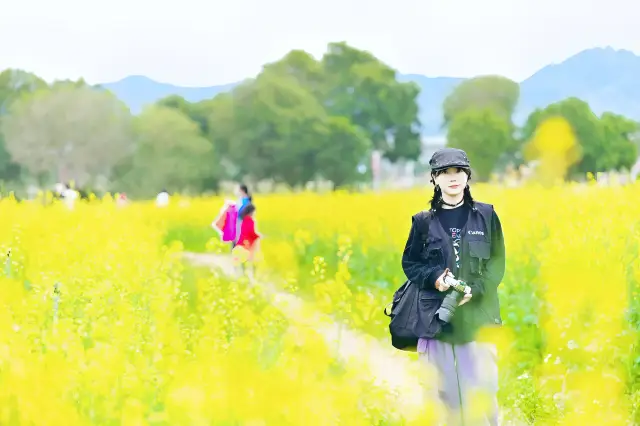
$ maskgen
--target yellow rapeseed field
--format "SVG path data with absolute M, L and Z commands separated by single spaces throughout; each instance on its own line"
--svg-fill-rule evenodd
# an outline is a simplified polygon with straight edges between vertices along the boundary
M 243 282 L 192 269 L 180 261 L 180 251 L 226 251 L 209 225 L 219 210 L 223 198 L 174 199 L 166 210 L 142 202 L 119 209 L 110 201 L 81 204 L 70 212 L 61 205 L 17 204 L 9 200 L 1 201 L 0 249 L 12 249 L 12 261 L 0 283 L 0 424 L 118 424 L 383 425 L 402 424 L 392 395 L 368 383 L 365 370 L 333 359 L 322 340 L 309 329 L 297 334 L 282 313 L 268 304 L 259 289 L 252 289 Z M 500 290 L 505 328 L 491 336 L 500 346 L 501 406 L 532 424 L 626 425 L 640 422 L 639 359 L 636 330 L 640 320 L 638 303 L 640 223 L 640 185 L 601 188 L 595 185 L 507 188 L 474 184 L 473 196 L 494 205 L 502 220 L 507 246 L 507 271 Z M 374 194 L 297 194 L 256 196 L 258 229 L 264 234 L 262 276 L 355 329 L 382 339 L 390 346 L 382 310 L 404 278 L 399 262 L 409 228 L 411 215 L 427 206 L 431 189 Z M 59 301 L 52 290 L 60 282 Z
M 0 282 L 0 425 L 329 425 L 405 424 L 395 402 L 398 397 L 372 382 L 358 366 L 333 358 L 323 339 L 314 330 L 290 323 L 283 314 L 268 303 L 261 291 L 242 280 L 233 280 L 209 272 L 184 268 L 180 244 L 162 246 L 167 223 L 176 219 L 170 210 L 158 212 L 153 205 L 133 205 L 120 209 L 111 200 L 77 205 L 72 212 L 60 204 L 44 207 L 37 203 L 17 203 L 7 200 L 1 201 L 0 248 L 3 254 Z
M 501 403 L 534 424 L 626 424 L 640 421 L 640 395 L 637 382 L 640 371 L 640 353 L 637 348 L 638 304 L 640 225 L 640 186 L 600 187 L 592 183 L 544 187 L 533 185 L 516 188 L 475 185 L 472 192 L 478 200 L 494 204 L 503 224 L 507 248 L 507 272 L 500 290 L 505 327 L 496 338 L 501 348 Z M 411 215 L 427 206 L 432 189 L 375 194 L 310 194 L 257 196 L 257 224 L 266 236 L 263 246 L 266 269 L 289 291 L 297 292 L 352 326 L 387 340 L 387 318 L 382 315 L 382 307 L 404 278 L 400 265 L 401 252 L 407 237 Z M 203 218 L 192 217 L 193 225 L 207 227 L 221 200 L 191 200 L 188 210 L 202 212 Z M 192 227 L 179 220 L 180 214 L 175 213 L 175 229 Z M 191 241 L 185 233 L 184 241 L 195 249 L 204 243 Z

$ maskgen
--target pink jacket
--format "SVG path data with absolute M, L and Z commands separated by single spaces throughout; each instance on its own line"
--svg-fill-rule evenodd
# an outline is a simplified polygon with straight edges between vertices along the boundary
M 230 242 L 235 241 L 236 237 L 236 226 L 238 218 L 238 211 L 236 205 L 230 205 L 226 212 L 226 216 L 225 225 L 223 229 L 222 240 L 225 242 Z

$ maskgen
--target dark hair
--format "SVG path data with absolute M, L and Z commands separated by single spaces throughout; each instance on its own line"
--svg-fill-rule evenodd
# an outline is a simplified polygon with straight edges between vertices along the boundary
M 444 201 L 442 195 L 442 191 L 439 186 L 435 185 L 435 177 L 444 172 L 446 170 L 440 170 L 436 172 L 432 172 L 432 176 L 431 181 L 434 185 L 434 191 L 432 199 L 430 201 L 431 209 L 435 210 L 442 207 Z M 464 203 L 470 207 L 473 207 L 474 200 L 471 194 L 468 184 L 464 189 L 463 199 Z M 468 177 L 468 181 L 471 180 L 471 171 L 468 169 L 461 169 L 466 173 Z
M 245 184 L 240 184 L 239 186 L 240 190 L 246 194 L 250 202 L 251 200 L 252 202 L 252 197 L 250 193 L 247 185 Z
M 250 203 L 241 209 L 241 210 L 239 215 L 241 220 L 250 215 L 256 211 L 256 206 Z

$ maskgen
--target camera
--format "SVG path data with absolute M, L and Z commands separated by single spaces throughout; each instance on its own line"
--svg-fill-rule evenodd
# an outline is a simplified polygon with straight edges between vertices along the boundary
M 449 323 L 454 315 L 455 311 L 463 297 L 472 291 L 465 281 L 455 279 L 452 274 L 447 274 L 444 278 L 445 283 L 449 285 L 453 290 L 445 296 L 440 307 L 436 312 L 436 313 L 442 322 Z

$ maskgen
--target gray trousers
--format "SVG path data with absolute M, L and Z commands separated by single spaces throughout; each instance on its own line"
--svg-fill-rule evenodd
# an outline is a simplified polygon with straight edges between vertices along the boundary
M 497 426 L 499 413 L 497 399 L 498 381 L 497 352 L 495 346 L 487 343 L 472 342 L 460 345 L 454 345 L 436 340 L 430 339 L 419 343 L 419 357 L 420 361 L 435 368 L 438 374 L 438 380 L 434 383 L 433 379 L 425 383 L 425 395 L 428 400 L 433 401 L 438 397 L 447 409 L 447 416 L 445 424 L 449 426 L 469 426 L 484 425 Z

